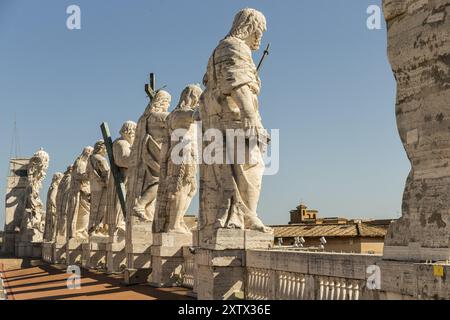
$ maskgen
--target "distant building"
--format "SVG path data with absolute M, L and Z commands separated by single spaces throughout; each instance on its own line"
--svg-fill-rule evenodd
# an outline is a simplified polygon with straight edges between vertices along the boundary
M 384 239 L 388 228 L 392 220 L 350 220 L 343 218 L 334 217 L 330 218 L 318 218 L 319 214 L 317 210 L 308 210 L 306 205 L 302 203 L 294 210 L 290 211 L 290 221 L 288 225 L 277 225 L 273 226 L 276 245 L 289 246 L 294 246 L 297 241 L 297 246 L 301 245 L 306 249 L 314 249 L 327 251 L 353 253 L 383 254 Z M 325 243 L 320 241 L 321 237 L 325 239 Z

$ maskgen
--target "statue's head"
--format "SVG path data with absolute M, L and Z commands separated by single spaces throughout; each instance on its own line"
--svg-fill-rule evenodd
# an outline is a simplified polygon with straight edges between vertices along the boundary
M 88 146 L 84 148 L 82 152 L 82 157 L 86 158 L 87 157 L 88 157 L 93 154 L 94 148 L 90 146 Z
M 183 90 L 181 94 L 180 99 L 178 106 L 180 108 L 186 108 L 193 109 L 197 107 L 198 106 L 200 97 L 203 91 L 199 85 L 195 84 L 190 84 L 192 85 L 189 85 Z
M 229 36 L 235 37 L 245 41 L 250 48 L 255 51 L 259 49 L 261 42 L 263 34 L 267 29 L 265 16 L 260 12 L 254 9 L 246 8 L 239 11 L 236 15 L 234 19 L 232 27 L 228 35 Z
M 30 162 L 28 168 L 28 173 L 29 179 L 35 180 L 39 183 L 45 178 L 47 169 L 48 169 L 49 165 L 49 156 L 47 152 L 45 152 L 42 148 L 34 154 L 30 160 Z
M 98 154 L 103 156 L 106 155 L 106 148 L 105 144 L 103 140 L 100 140 L 96 142 L 94 146 L 94 150 L 93 152 L 94 154 Z
M 163 90 L 159 90 L 156 94 L 154 99 L 152 102 L 152 111 L 157 112 L 167 112 L 167 111 L 170 106 L 171 100 L 171 96 L 168 92 Z
M 134 141 L 137 124 L 135 122 L 131 121 L 126 121 L 122 126 L 121 131 L 120 129 L 120 134 L 122 138 L 132 145 Z
M 58 172 L 54 174 L 52 180 L 52 185 L 59 184 L 62 179 L 64 175 L 63 173 Z
M 65 175 L 70 175 L 72 173 L 73 169 L 73 165 L 69 165 L 71 166 L 68 166 L 64 174 Z

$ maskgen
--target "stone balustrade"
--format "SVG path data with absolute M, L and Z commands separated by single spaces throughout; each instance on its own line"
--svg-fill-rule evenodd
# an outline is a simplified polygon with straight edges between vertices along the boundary
M 381 260 L 381 256 L 373 255 L 327 253 L 296 251 L 272 250 L 247 250 L 246 255 L 246 298 L 253 300 L 347 300 L 372 299 L 374 293 L 366 287 L 367 277 L 366 271 L 368 266 L 377 264 Z
M 182 286 L 190 289 L 194 289 L 195 277 L 195 259 L 193 254 L 189 252 L 189 248 L 183 248 L 183 253 L 184 261 L 181 274 Z

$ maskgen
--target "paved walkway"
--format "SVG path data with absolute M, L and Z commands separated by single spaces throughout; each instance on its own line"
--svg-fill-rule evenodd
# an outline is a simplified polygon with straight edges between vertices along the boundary
M 125 286 L 121 284 L 122 277 L 116 276 L 108 276 L 101 273 L 91 272 L 84 270 L 81 271 L 81 288 L 72 290 L 67 288 L 66 281 L 70 275 L 65 273 L 65 269 L 59 266 L 49 265 L 43 265 L 35 267 L 23 268 L 6 271 L 2 273 L 3 280 L 7 295 L 7 300 L 57 300 L 61 299 L 78 300 L 153 300 L 157 299 L 170 300 L 174 300 L 193 299 L 187 296 L 189 290 L 184 288 L 153 288 L 148 285 Z

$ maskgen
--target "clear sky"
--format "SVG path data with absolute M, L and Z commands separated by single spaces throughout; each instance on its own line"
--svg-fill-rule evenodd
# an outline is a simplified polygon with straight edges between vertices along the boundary
M 43 201 L 53 172 L 64 170 L 81 153 L 83 146 L 92 145 L 101 137 L 99 126 L 102 121 L 108 121 L 115 135 L 125 120 L 137 120 L 148 103 L 143 88 L 150 72 L 156 72 L 159 85 L 167 85 L 167 90 L 172 93 L 174 106 L 185 85 L 201 81 L 211 52 L 229 30 L 235 13 L 243 7 L 254 7 L 266 14 L 268 29 L 262 43 L 272 42 L 272 51 L 265 63 L 261 76 L 263 85 L 260 100 L 260 110 L 266 127 L 280 129 L 281 150 L 279 174 L 264 178 L 259 210 L 262 220 L 269 224 L 283 224 L 289 222 L 289 213 L 302 199 L 311 208 L 318 209 L 321 216 L 339 216 L 351 218 L 394 218 L 399 216 L 403 187 L 410 167 L 399 138 L 395 121 L 395 84 L 386 55 L 386 28 L 383 22 L 382 30 L 368 30 L 366 26 L 367 8 L 370 4 L 380 5 L 381 0 L 261 0 L 257 1 L 217 0 L 212 1 L 138 0 L 44 0 L 40 1 L 0 0 L 0 190 L 5 190 L 8 162 L 15 114 L 19 131 L 21 156 L 29 157 L 41 146 L 51 155 L 50 166 L 42 194 Z M 81 6 L 81 30 L 68 30 L 66 26 L 66 8 L 72 4 Z M 0 230 L 3 226 L 4 199 L 0 206 Z M 197 212 L 197 199 L 190 208 L 191 213 Z M 259 59 L 261 52 L 255 52 L 255 60 Z

